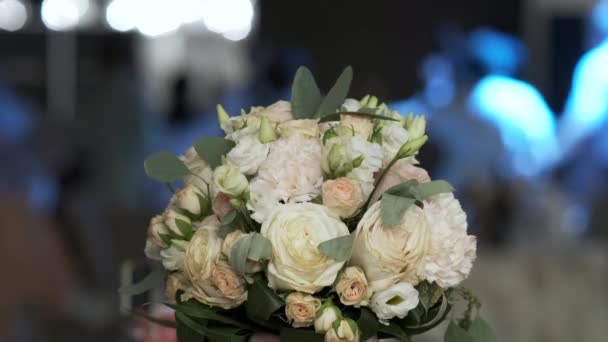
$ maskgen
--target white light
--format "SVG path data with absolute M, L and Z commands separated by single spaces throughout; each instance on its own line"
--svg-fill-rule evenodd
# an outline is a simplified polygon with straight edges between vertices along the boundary
M 254 9 L 250 0 L 203 0 L 203 20 L 208 29 L 221 34 L 228 39 L 235 40 L 239 40 L 245 38 L 250 32 L 254 14 Z
M 41 8 L 41 14 L 44 24 L 50 29 L 59 31 L 72 29 L 78 25 L 81 19 L 85 14 L 89 7 L 89 0 L 43 0 Z
M 10 31 L 14 31 L 18 30 L 24 26 L 27 20 L 27 10 L 24 4 L 17 0 L 0 0 L 0 29 Z
M 181 23 L 185 24 L 197 22 L 203 18 L 204 8 L 204 4 L 202 0 L 174 0 L 175 7 L 179 7 L 180 11 Z
M 125 32 L 134 29 L 136 25 L 136 13 L 141 10 L 137 5 L 137 1 L 127 0 L 113 0 L 108 5 L 106 9 L 106 20 L 110 27 L 118 31 Z
M 152 37 L 158 36 L 170 33 L 178 29 L 181 24 L 181 11 L 179 6 L 175 6 L 175 3 L 170 0 L 148 0 L 141 3 L 144 4 L 140 9 L 141 13 L 138 18 L 136 26 L 140 33 Z

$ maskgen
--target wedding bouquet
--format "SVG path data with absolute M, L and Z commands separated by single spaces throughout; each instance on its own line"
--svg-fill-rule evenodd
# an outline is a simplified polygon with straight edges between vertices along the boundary
M 476 238 L 467 234 L 466 216 L 448 183 L 441 180 L 432 180 L 415 158 L 426 139 L 424 116 L 403 116 L 369 95 L 360 100 L 346 99 L 352 77 L 352 69 L 348 66 L 323 98 L 309 69 L 300 66 L 294 78 L 291 102 L 279 101 L 267 107 L 256 107 L 232 117 L 218 104 L 218 119 L 226 137 L 201 137 L 181 157 L 166 151 L 147 157 L 144 168 L 149 176 L 167 184 L 172 191 L 175 182 L 181 182 L 164 213 L 151 219 L 145 250 L 147 256 L 162 263 L 166 285 L 167 305 L 175 310 L 175 322 L 160 322 L 175 326 L 179 341 L 231 341 L 244 341 L 253 334 L 263 332 L 278 335 L 282 341 L 363 341 L 373 336 L 396 338 L 403 341 L 433 328 L 445 320 L 456 300 L 468 301 L 461 318 L 452 320 L 446 333 L 446 341 L 491 341 L 493 336 L 487 324 L 478 316 L 479 302 L 467 290 L 457 287 L 470 273 L 476 254 Z

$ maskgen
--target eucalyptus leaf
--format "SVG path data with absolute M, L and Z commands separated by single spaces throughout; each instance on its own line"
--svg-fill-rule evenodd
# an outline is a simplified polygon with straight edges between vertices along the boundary
M 226 155 L 235 145 L 234 142 L 223 138 L 215 137 L 202 137 L 195 141 L 193 145 L 198 155 L 202 159 L 213 168 L 215 168 L 220 165 L 222 161 L 222 157 Z
M 422 201 L 434 195 L 442 193 L 449 193 L 454 191 L 454 189 L 447 181 L 443 180 L 436 180 L 432 181 L 418 184 L 410 188 L 410 192 L 417 200 Z
M 415 204 L 416 200 L 406 197 L 402 197 L 385 192 L 381 199 L 381 216 L 383 224 L 389 227 L 395 227 L 400 223 L 403 216 L 405 212 L 410 206 Z
M 243 275 L 246 274 L 246 264 L 253 239 L 252 235 L 248 235 L 239 239 L 234 245 L 231 252 L 230 260 L 234 268 L 238 273 Z
M 486 321 L 479 317 L 471 324 L 468 330 L 468 334 L 472 337 L 475 342 L 496 342 L 497 338 L 494 332 L 490 326 Z
M 354 240 L 354 234 L 350 234 L 325 241 L 318 245 L 318 249 L 325 255 L 330 257 L 338 261 L 345 261 L 349 259 L 352 252 L 352 248 Z
M 321 103 L 321 94 L 313 75 L 308 68 L 304 66 L 300 66 L 296 72 L 292 86 L 292 92 L 291 101 L 292 111 L 296 119 L 307 119 L 314 116 Z
M 361 337 L 361 341 L 365 341 L 368 339 L 377 335 L 379 322 L 375 314 L 369 309 L 362 306 L 360 315 L 357 321 L 358 326 L 361 331 L 362 336 Z
M 419 184 L 416 180 L 413 179 L 393 186 L 385 191 L 385 193 L 387 193 L 400 196 L 401 197 L 409 197 L 414 198 L 411 194 L 411 188 Z
M 327 115 L 335 112 L 344 102 L 348 94 L 353 75 L 353 71 L 351 66 L 347 66 L 344 70 L 328 93 L 321 103 L 318 110 L 316 114 L 317 117 L 323 117 Z
M 324 336 L 320 334 L 316 334 L 314 330 L 308 329 L 299 328 L 299 329 L 283 327 L 280 332 L 280 342 L 320 342 L 324 341 Z
M 471 335 L 468 334 L 466 330 L 463 329 L 459 326 L 451 321 L 445 333 L 444 338 L 444 342 L 476 342 Z
M 346 115 L 355 116 L 372 119 L 381 120 L 394 121 L 398 121 L 398 120 L 390 117 L 373 114 L 362 112 L 341 112 L 335 113 L 328 114 L 322 117 L 319 121 L 319 123 L 329 122 L 336 121 L 340 121 L 342 115 Z
M 163 286 L 165 280 L 166 274 L 163 270 L 154 270 L 144 277 L 143 279 L 136 283 L 129 285 L 121 287 L 118 291 L 120 294 L 132 296 L 137 295 L 144 293 L 149 290 L 155 288 L 159 288 Z
M 149 177 L 162 182 L 171 183 L 181 179 L 190 174 L 190 172 L 181 160 L 174 154 L 167 151 L 163 151 L 151 155 L 147 157 L 144 163 L 144 168 L 146 173 Z
M 230 233 L 234 231 L 239 229 L 238 224 L 238 211 L 233 208 L 222 218 L 217 234 L 218 236 L 223 239 Z
M 282 298 L 277 295 L 274 291 L 267 286 L 267 280 L 261 275 L 257 275 L 253 277 L 253 282 L 248 289 L 248 300 L 244 303 L 247 315 L 253 320 L 262 321 L 268 321 L 274 312 L 284 306 L 284 302 Z
M 270 260 L 272 256 L 272 245 L 270 241 L 259 233 L 251 233 L 252 238 L 251 239 L 251 243 L 248 255 L 248 259 L 253 261 Z

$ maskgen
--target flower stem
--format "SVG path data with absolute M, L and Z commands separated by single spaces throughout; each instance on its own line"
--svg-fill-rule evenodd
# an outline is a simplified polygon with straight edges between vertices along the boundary
M 363 211 L 365 212 L 370 204 L 371 200 L 373 197 L 376 191 L 379 184 L 380 184 L 387 173 L 394 165 L 400 158 L 397 157 L 399 156 L 395 156 L 388 165 L 382 172 L 378 178 L 378 179 L 375 185 L 364 206 L 363 205 L 364 210 Z

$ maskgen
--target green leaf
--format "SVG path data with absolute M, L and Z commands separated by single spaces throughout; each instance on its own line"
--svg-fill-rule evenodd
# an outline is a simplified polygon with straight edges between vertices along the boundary
M 129 285 L 121 287 L 118 291 L 120 294 L 132 296 L 137 295 L 144 293 L 149 290 L 155 288 L 159 288 L 163 286 L 165 279 L 166 273 L 162 270 L 154 270 L 147 275 L 140 281 L 136 283 Z
M 190 317 L 195 318 L 200 318 L 214 321 L 230 325 L 244 329 L 254 331 L 254 329 L 251 325 L 217 313 L 213 308 L 204 304 L 198 302 L 194 300 L 190 300 L 179 304 L 172 304 L 166 303 L 167 306 Z
M 223 239 L 230 233 L 238 229 L 238 221 L 237 223 L 238 211 L 233 208 L 222 218 L 217 234 L 218 236 Z
M 200 323 L 180 312 L 175 313 L 177 323 L 182 323 L 192 330 L 201 335 L 207 337 L 210 341 L 227 342 L 243 342 L 247 340 L 249 334 L 243 334 L 243 330 L 235 327 L 217 326 L 207 326 Z
M 314 330 L 300 328 L 300 329 L 291 328 L 283 327 L 280 332 L 280 342 L 322 342 L 324 339 L 324 335 L 316 334 Z
M 389 227 L 394 227 L 400 223 L 403 216 L 405 212 L 411 205 L 415 204 L 416 200 L 406 197 L 402 197 L 385 192 L 382 196 L 381 201 L 381 216 L 383 224 Z
M 349 91 L 353 75 L 353 71 L 351 66 L 347 66 L 344 70 L 326 96 L 323 100 L 316 114 L 317 117 L 323 117 L 327 115 L 335 112 L 344 102 Z
M 370 309 L 363 307 L 362 306 L 360 315 L 357 321 L 358 326 L 361 331 L 362 336 L 361 337 L 361 341 L 365 341 L 368 339 L 377 335 L 379 322 L 376 316 Z
M 402 327 L 411 334 L 420 334 L 433 328 L 442 322 L 445 318 L 450 310 L 450 306 L 444 293 L 441 298 L 441 304 L 436 305 L 425 314 L 423 309 L 419 310 L 418 309 L 411 311 L 408 315 L 402 322 Z M 419 315 L 412 321 L 412 314 L 416 313 L 419 312 Z
M 354 240 L 354 234 L 350 234 L 348 235 L 342 236 L 329 240 L 323 242 L 318 245 L 318 249 L 325 255 L 330 257 L 338 261 L 345 261 L 349 259 L 352 252 L 352 248 Z
M 243 275 L 246 274 L 246 264 L 251 246 L 252 241 L 252 237 L 250 234 L 239 239 L 234 245 L 231 252 L 230 260 L 234 268 L 238 273 Z
M 292 86 L 292 92 L 291 101 L 292 111 L 296 119 L 307 119 L 314 116 L 321 102 L 321 94 L 319 89 L 312 74 L 308 68 L 304 66 L 300 66 L 296 72 Z
M 267 286 L 267 281 L 262 275 L 257 275 L 253 277 L 254 281 L 248 288 L 248 299 L 244 304 L 248 316 L 253 320 L 264 321 L 268 321 L 274 312 L 284 306 L 284 302 L 282 298 L 277 295 L 274 291 Z
M 270 260 L 272 256 L 272 245 L 270 241 L 259 233 L 251 233 L 250 236 L 252 236 L 251 243 L 248 255 L 248 259 L 253 261 Z
M 229 140 L 223 138 L 215 137 L 202 137 L 195 141 L 193 145 L 197 153 L 200 157 L 202 159 L 212 167 L 210 168 L 215 168 L 220 165 L 221 165 L 222 157 L 226 155 L 235 145 L 235 143 Z
M 486 321 L 479 317 L 473 322 L 468 331 L 468 334 L 472 337 L 475 342 L 496 342 L 497 338 L 495 334 L 490 326 Z
M 378 331 L 396 338 L 404 342 L 410 342 L 411 340 L 410 338 L 404 330 L 396 324 L 392 322 L 391 321 L 389 325 L 379 324 L 378 327 Z
M 453 322 L 450 323 L 445 333 L 444 338 L 444 342 L 476 342 L 471 335 L 470 335 L 463 329 Z
M 190 174 L 190 172 L 181 160 L 171 152 L 163 151 L 151 155 L 147 157 L 144 163 L 144 168 L 146 173 L 149 177 L 162 182 L 171 183 L 181 179 Z
M 187 222 L 180 219 L 175 219 L 175 222 L 182 235 L 186 240 L 190 240 L 192 237 L 193 233 L 192 229 L 191 224 L 187 223 Z
M 370 114 L 376 114 L 377 108 L 363 107 L 361 107 L 357 112 L 357 113 Z
M 360 112 L 342 112 L 338 113 L 334 113 L 328 114 L 322 117 L 319 121 L 319 123 L 336 121 L 340 121 L 342 115 L 348 115 L 368 118 L 373 120 L 374 119 L 380 120 L 397 121 L 396 119 L 385 116 Z
M 385 191 L 385 193 L 396 195 L 403 197 L 413 197 L 411 194 L 411 188 L 417 185 L 419 183 L 415 180 L 413 179 L 393 186 Z
M 422 306 L 425 313 L 431 308 L 442 295 L 443 291 L 440 287 L 433 283 L 432 284 L 426 281 L 424 281 L 417 285 L 416 288 L 419 294 L 419 302 Z
M 454 191 L 454 189 L 447 181 L 443 180 L 436 180 L 431 182 L 421 183 L 411 187 L 410 190 L 411 193 L 417 200 L 422 201 L 434 195 L 442 193 L 449 193 Z
M 205 340 L 204 335 L 193 329 L 189 325 L 185 324 L 182 320 L 178 318 L 176 313 L 176 332 L 177 338 L 179 342 L 201 342 Z

